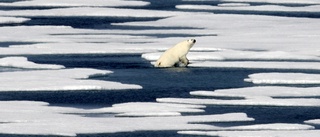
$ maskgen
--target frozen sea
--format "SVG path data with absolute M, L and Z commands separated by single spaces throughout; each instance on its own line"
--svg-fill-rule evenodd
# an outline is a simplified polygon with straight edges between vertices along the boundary
M 316 0 L 299 1 L 295 0 L 142 0 L 52 0 L 0 0 L 0 136 L 70 136 L 145 137 L 183 137 L 206 136 L 229 137 L 251 136 L 308 137 L 320 134 L 320 14 L 320 1 Z M 153 64 L 165 50 L 179 42 L 192 38 L 198 41 L 187 56 L 191 63 L 188 67 L 162 68 L 154 68 Z

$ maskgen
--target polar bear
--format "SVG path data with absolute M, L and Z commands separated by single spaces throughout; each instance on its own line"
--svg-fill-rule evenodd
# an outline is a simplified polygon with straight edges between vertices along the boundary
M 186 57 L 189 51 L 193 46 L 196 42 L 196 40 L 194 39 L 188 39 L 190 40 L 183 41 L 177 44 L 163 53 L 160 57 L 156 62 L 154 66 L 157 67 L 172 67 L 178 65 L 179 65 L 180 62 L 184 64 L 186 67 L 189 63 L 189 61 Z

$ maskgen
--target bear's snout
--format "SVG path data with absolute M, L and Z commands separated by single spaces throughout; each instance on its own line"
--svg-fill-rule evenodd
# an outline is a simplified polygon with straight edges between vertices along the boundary
M 192 42 L 192 43 L 196 43 L 196 41 L 197 40 L 193 39 L 188 40 Z

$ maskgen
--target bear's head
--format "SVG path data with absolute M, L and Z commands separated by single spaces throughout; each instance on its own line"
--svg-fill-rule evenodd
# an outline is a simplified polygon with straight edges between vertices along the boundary
M 186 40 L 191 43 L 196 43 L 196 40 L 194 39 L 188 39 L 190 40 Z
M 193 47 L 193 46 L 196 42 L 196 40 L 194 39 L 191 39 L 187 40 L 188 45 L 187 43 L 187 45 L 189 46 L 189 49 Z

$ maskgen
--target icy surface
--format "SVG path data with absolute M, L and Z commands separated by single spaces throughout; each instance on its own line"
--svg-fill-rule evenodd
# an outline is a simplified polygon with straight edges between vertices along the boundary
M 314 119 L 310 120 L 304 121 L 305 123 L 310 124 L 316 125 L 320 125 L 320 119 Z
M 227 89 L 223 89 L 212 91 L 194 91 L 189 93 L 192 95 L 200 96 L 204 96 L 221 97 L 221 96 L 228 97 L 247 97 L 258 96 L 277 97 L 315 97 L 320 96 L 319 92 L 320 88 L 319 87 L 301 88 L 293 87 L 273 86 L 262 86 L 260 87 L 255 87 L 241 88 Z
M 320 66 L 318 62 L 285 62 L 265 61 L 238 61 L 218 62 L 208 61 L 205 61 L 201 62 L 194 62 L 189 66 L 196 67 L 203 67 L 222 68 L 236 68 L 255 69 L 273 69 L 300 70 L 320 70 Z
M 190 98 L 192 99 L 186 98 L 161 98 L 157 99 L 158 102 L 169 103 L 184 103 L 188 104 L 207 105 L 234 105 L 253 106 L 320 106 L 319 103 L 320 103 L 320 99 L 305 99 L 301 98 L 297 99 L 290 99 L 292 98 L 286 99 L 274 99 L 269 97 L 261 96 L 256 96 L 254 97 L 245 99 L 233 100 L 210 99 L 206 99 Z
M 298 0 L 220 0 L 223 2 L 257 2 L 266 3 L 281 4 L 320 4 L 320 2 L 316 0 L 306 0 L 302 1 Z M 195 0 L 182 0 L 185 1 L 197 1 Z M 210 0 L 199 0 L 202 1 L 212 1 Z
M 49 0 L 31 0 L 29 1 L 21 1 L 10 3 L 0 3 L 1 6 L 21 6 L 26 7 L 30 6 L 32 7 L 39 6 L 37 7 L 43 6 L 48 7 L 46 6 L 59 7 L 69 7 L 88 6 L 98 6 L 109 7 L 128 6 L 144 6 L 150 4 L 147 2 L 138 1 L 130 0 L 110 0 L 106 1 L 102 0 L 93 0 L 89 1 L 85 0 L 70 0 L 66 1 L 62 0 L 57 0 L 53 1 Z
M 245 126 L 235 126 L 226 128 L 220 130 L 263 130 L 261 131 L 266 130 L 268 131 L 273 130 L 281 130 L 285 131 L 294 130 L 310 130 L 314 129 L 314 127 L 309 125 L 301 124 L 292 124 L 280 123 L 276 123 L 274 124 L 261 124 Z M 179 133 L 192 133 L 193 131 L 182 131 Z M 202 132 L 205 133 L 210 133 L 208 132 Z M 198 132 L 196 131 L 194 131 L 194 133 Z
M 135 102 L 134 103 L 130 103 L 116 104 L 111 107 L 107 108 L 103 108 L 95 110 L 93 110 L 93 112 L 106 113 L 119 113 L 115 116 L 170 116 L 181 115 L 181 112 L 204 112 L 203 108 L 205 108 L 205 106 L 199 105 L 176 104 L 158 103 L 157 103 Z M 136 109 L 131 109 L 134 108 Z
M 28 61 L 26 57 L 6 57 L 4 58 L 0 58 L 0 66 L 5 67 L 15 67 L 19 68 L 36 69 L 61 69 L 65 67 L 61 65 L 38 64 L 33 62 Z
M 320 99 L 316 98 L 320 96 L 319 92 L 319 87 L 301 88 L 290 87 L 272 86 L 263 86 L 261 87 L 255 87 L 228 89 L 223 89 L 212 91 L 196 91 L 190 92 L 191 95 L 198 96 L 203 96 L 210 97 L 205 99 L 197 98 L 161 98 L 157 99 L 158 102 L 173 103 L 181 103 L 203 105 L 233 105 L 256 106 L 315 106 L 319 107 Z M 238 99 L 227 100 L 225 99 L 216 99 L 213 97 L 225 97 L 223 98 L 237 97 Z M 304 98 L 306 97 L 313 97 L 311 98 Z
M 70 8 L 62 8 L 43 10 L 24 10 L 4 11 L 0 11 L 0 15 L 5 16 L 9 16 L 30 17 L 62 17 L 79 16 L 100 17 L 167 17 L 175 15 L 178 15 L 179 12 L 161 11 L 148 10 L 136 9 L 115 8 L 110 8 L 90 7 L 72 7 Z
M 181 27 L 181 25 L 185 27 L 204 28 L 209 32 L 217 33 L 217 36 L 199 37 L 197 38 L 197 44 L 192 48 L 214 48 L 240 50 L 249 50 L 258 52 L 261 51 L 267 51 L 274 52 L 279 51 L 287 54 L 310 55 L 315 56 L 319 55 L 319 50 L 315 50 L 319 42 L 320 31 L 317 29 L 318 21 L 317 19 L 303 18 L 289 18 L 285 17 L 263 16 L 252 15 L 252 16 L 245 15 L 216 14 L 202 14 L 198 14 L 192 15 L 192 18 L 198 22 L 186 21 L 190 19 L 190 15 L 181 15 L 151 22 L 141 22 L 119 23 L 113 25 L 154 26 L 162 27 L 164 26 Z M 230 23 L 227 25 L 224 23 Z M 275 27 L 274 24 L 278 24 Z M 158 45 L 162 47 L 162 44 Z M 262 32 L 264 33 L 257 33 Z
M 84 69 L 79 68 L 79 69 L 75 68 L 75 69 L 48 70 L 31 71 L 11 72 L 4 72 L 0 73 L 0 84 L 1 88 L 0 91 L 46 91 L 69 90 L 99 90 L 122 89 L 141 89 L 142 87 L 137 85 L 123 84 L 117 82 L 94 80 L 90 80 L 86 78 L 92 75 L 105 75 L 113 72 L 110 71 L 91 69 Z
M 15 101 L 6 101 L 8 102 L 0 101 L 0 108 L 1 116 L 0 132 L 6 134 L 18 134 L 41 135 L 51 135 L 74 136 L 77 134 L 94 133 L 107 133 L 124 132 L 143 131 L 166 130 L 193 130 L 214 129 L 217 127 L 200 123 L 213 122 L 223 122 L 246 121 L 250 121 L 254 119 L 248 117 L 244 113 L 232 113 L 216 115 L 186 116 L 164 117 L 85 117 L 69 114 L 76 111 L 78 113 L 82 111 L 87 112 L 85 110 L 70 108 L 48 106 L 48 104 L 43 102 Z M 190 124 L 195 122 L 200 124 Z
M 213 136 L 226 137 L 276 137 L 289 137 L 287 136 L 294 137 L 302 137 L 317 136 L 320 134 L 320 130 L 298 130 L 296 131 L 183 131 L 179 132 L 180 134 L 197 135 Z
M 238 6 L 236 5 L 230 6 L 223 5 L 225 6 L 217 6 L 199 5 L 177 5 L 179 6 L 175 6 L 179 9 L 185 9 L 204 10 L 225 10 L 244 11 L 248 11 L 273 12 L 280 12 L 278 11 L 287 12 L 310 12 L 308 13 L 314 12 L 316 13 L 320 11 L 319 7 L 320 7 L 319 5 L 312 6 L 296 7 L 289 7 L 273 5 L 254 6 L 242 5 Z
M 296 73 L 260 73 L 256 74 L 251 74 L 248 79 L 245 79 L 245 81 L 250 82 L 257 84 L 320 84 L 320 75 L 318 74 L 314 74 Z
M 9 17 L 1 17 L 0 15 L 0 24 L 11 24 L 12 22 L 12 24 L 25 22 L 31 20 L 27 18 L 23 18 Z

